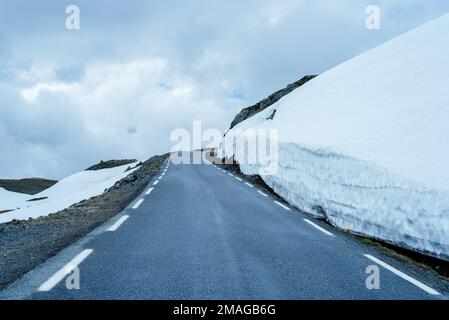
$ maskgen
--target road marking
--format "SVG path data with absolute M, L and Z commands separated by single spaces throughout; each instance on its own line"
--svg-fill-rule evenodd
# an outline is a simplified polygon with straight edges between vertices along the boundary
M 234 175 L 230 173 L 228 173 L 229 176 L 234 177 Z
M 278 201 L 274 200 L 274 204 L 275 203 L 285 209 L 289 211 L 291 211 L 291 209 Z
M 73 269 L 83 262 L 93 251 L 91 248 L 84 250 L 74 258 L 67 264 L 61 269 L 54 274 L 45 282 L 38 288 L 38 291 L 43 292 L 47 292 L 52 290 L 62 279 L 73 271 Z
M 162 179 L 162 175 L 160 176 L 159 176 L 158 180 L 161 180 Z
M 247 182 L 245 182 L 246 185 L 252 188 L 253 188 L 253 185 Z
M 134 204 L 135 205 L 131 208 L 136 209 L 144 202 L 144 199 L 140 199 Z
M 115 224 L 113 225 L 108 229 L 106 230 L 112 232 L 117 230 L 129 217 L 129 215 L 125 215 L 123 216 L 118 220 L 117 220 Z
M 428 293 L 432 295 L 440 295 L 440 293 L 432 288 L 409 276 L 393 267 L 382 261 L 378 259 L 373 256 L 366 254 L 364 254 L 364 256 L 388 270 L 405 280 L 413 284 Z
M 242 181 L 242 179 L 238 177 L 234 177 L 239 181 Z
M 329 236 L 333 236 L 335 235 L 330 232 L 319 226 L 311 221 L 307 219 L 303 219 L 305 222 L 322 232 Z
M 268 195 L 263 192 L 259 190 L 258 189 L 258 193 L 259 193 L 265 197 L 268 197 Z
M 154 182 L 153 185 L 154 186 L 156 186 L 159 182 L 159 180 L 158 180 Z
M 155 188 L 150 188 L 146 191 L 145 195 L 149 195 L 154 189 Z

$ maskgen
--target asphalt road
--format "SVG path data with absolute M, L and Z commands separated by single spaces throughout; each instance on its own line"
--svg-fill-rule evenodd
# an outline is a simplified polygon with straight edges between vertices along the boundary
M 144 192 L 129 208 L 109 222 L 26 275 L 0 294 L 0 298 L 51 299 L 443 299 L 445 295 L 438 295 L 431 291 L 438 282 L 434 276 L 407 263 L 395 260 L 347 235 L 296 210 L 276 204 L 273 198 L 260 193 L 256 187 L 247 184 L 211 165 L 198 165 L 170 165 L 159 181 Z M 64 268 L 70 261 L 79 267 L 80 289 L 69 290 L 66 285 L 68 269 Z M 380 289 L 367 289 L 367 269 L 380 268 Z M 374 261 L 365 255 L 380 260 Z

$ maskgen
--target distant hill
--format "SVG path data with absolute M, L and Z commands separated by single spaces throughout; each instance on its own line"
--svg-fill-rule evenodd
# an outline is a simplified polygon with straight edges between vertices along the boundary
M 12 192 L 22 193 L 25 194 L 34 195 L 43 191 L 49 188 L 58 182 L 54 180 L 43 179 L 39 178 L 28 178 L 26 179 L 13 180 L 5 179 L 0 179 L 0 187 Z

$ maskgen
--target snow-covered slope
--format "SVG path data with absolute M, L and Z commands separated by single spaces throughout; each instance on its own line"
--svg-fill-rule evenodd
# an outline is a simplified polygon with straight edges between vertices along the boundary
M 21 203 L 25 201 L 30 198 L 30 196 L 25 194 L 17 193 L 8 191 L 2 188 L 0 188 L 0 211 L 15 209 L 17 204 Z
M 126 169 L 131 165 L 126 165 L 118 167 L 95 171 L 83 171 L 70 176 L 60 181 L 50 188 L 38 194 L 31 197 L 27 196 L 23 198 L 19 197 L 14 197 L 9 193 L 4 197 L 0 195 L 0 199 L 6 202 L 0 201 L 0 211 L 10 209 L 21 208 L 11 212 L 0 214 L 0 223 L 8 222 L 15 219 L 20 220 L 24 220 L 30 218 L 36 218 L 40 216 L 46 216 L 52 213 L 55 213 L 83 200 L 102 194 L 107 189 L 111 187 L 117 182 L 131 173 L 136 170 L 136 168 L 126 172 Z M 43 200 L 32 202 L 26 202 L 31 198 L 48 198 Z
M 234 139 L 240 129 L 250 128 L 279 129 L 279 168 L 276 174 L 263 177 L 267 184 L 292 204 L 312 214 L 326 217 L 335 226 L 422 252 L 449 259 L 449 17 L 448 14 L 349 61 L 312 80 L 271 107 L 238 125 L 226 135 L 225 140 Z M 251 174 L 259 173 L 260 165 L 242 165 L 242 171 Z M 266 120 L 275 108 L 277 112 L 273 120 Z

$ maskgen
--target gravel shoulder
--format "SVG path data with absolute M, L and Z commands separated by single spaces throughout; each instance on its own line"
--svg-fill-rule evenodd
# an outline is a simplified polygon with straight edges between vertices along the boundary
M 141 193 L 152 179 L 160 170 L 163 164 L 168 159 L 169 154 L 155 156 L 146 161 L 134 172 L 118 182 L 103 194 L 76 204 L 67 209 L 45 217 L 24 221 L 14 221 L 0 225 L 0 289 L 2 289 L 41 263 L 53 256 L 120 212 Z

